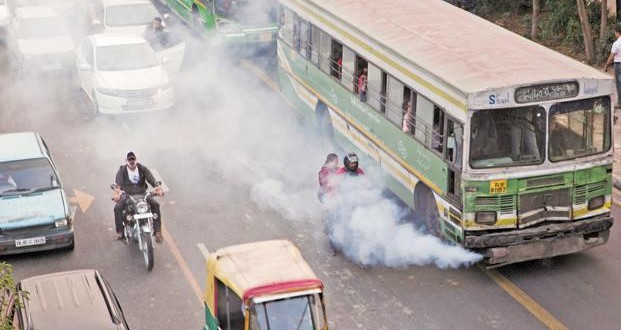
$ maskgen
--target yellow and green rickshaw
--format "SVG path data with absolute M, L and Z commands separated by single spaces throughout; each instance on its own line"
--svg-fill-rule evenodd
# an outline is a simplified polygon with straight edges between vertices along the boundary
M 323 284 L 303 258 L 300 252 L 289 240 L 273 240 L 232 246 L 220 249 L 213 253 L 209 253 L 207 259 L 207 274 L 204 297 L 206 319 L 205 330 L 328 330 L 323 293 Z

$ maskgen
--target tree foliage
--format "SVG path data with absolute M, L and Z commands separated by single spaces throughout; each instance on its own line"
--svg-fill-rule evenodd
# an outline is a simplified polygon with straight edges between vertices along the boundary
M 13 269 L 11 265 L 5 262 L 1 262 L 0 265 L 0 299 L 1 303 L 0 310 L 1 313 L 0 318 L 0 330 L 12 330 L 16 329 L 12 325 L 12 320 L 6 318 L 7 312 L 6 312 L 12 299 L 17 299 L 17 294 L 15 282 L 13 275 Z

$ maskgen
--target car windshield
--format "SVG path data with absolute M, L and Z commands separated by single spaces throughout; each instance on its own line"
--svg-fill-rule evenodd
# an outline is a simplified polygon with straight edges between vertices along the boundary
M 146 25 L 153 21 L 154 18 L 160 16 L 155 7 L 149 3 L 143 4 L 133 4 L 109 6 L 106 13 L 106 24 L 110 26 L 123 26 L 142 25 Z
M 265 302 L 252 305 L 250 320 L 250 330 L 316 330 L 325 328 L 325 322 L 321 300 L 318 294 L 307 295 Z
M 145 42 L 144 43 L 107 46 L 98 47 L 96 55 L 97 68 L 101 71 L 116 71 L 133 70 L 157 66 L 159 63 L 153 50 L 149 44 Z
M 68 32 L 63 22 L 60 17 L 38 17 L 34 18 L 29 18 L 20 20 L 17 30 L 17 35 L 18 39 L 41 39 L 50 38 L 68 35 Z
M 476 111 L 472 116 L 470 134 L 470 163 L 472 168 L 484 168 L 514 166 L 539 164 L 543 162 L 545 149 L 545 135 L 546 119 L 544 107 L 536 106 L 525 107 Z
M 215 0 L 215 10 L 218 16 L 230 19 L 241 24 L 255 24 L 276 23 L 276 6 L 275 1 L 267 0 L 258 1 L 254 0 Z
M 589 99 L 562 103 L 552 106 L 550 112 L 550 126 L 549 130 L 550 134 L 549 157 L 552 162 L 593 155 L 609 150 L 611 142 L 610 125 L 610 97 L 600 97 Z
M 0 196 L 4 196 L 18 194 L 54 189 L 59 187 L 59 182 L 54 170 L 47 158 L 38 158 L 36 159 L 31 159 L 0 163 Z

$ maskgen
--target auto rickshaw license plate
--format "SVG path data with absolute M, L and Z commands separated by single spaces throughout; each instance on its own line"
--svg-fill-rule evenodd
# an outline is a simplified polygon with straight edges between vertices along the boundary
M 491 181 L 490 182 L 490 194 L 501 194 L 506 192 L 507 188 L 507 180 L 493 180 Z

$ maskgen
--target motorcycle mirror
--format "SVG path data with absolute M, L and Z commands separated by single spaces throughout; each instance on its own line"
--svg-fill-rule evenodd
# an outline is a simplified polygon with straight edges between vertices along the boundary
M 157 181 L 156 184 L 157 188 L 158 187 L 162 185 L 162 181 Z
M 116 188 L 116 184 L 114 183 L 110 185 L 110 188 L 113 190 L 117 189 Z

